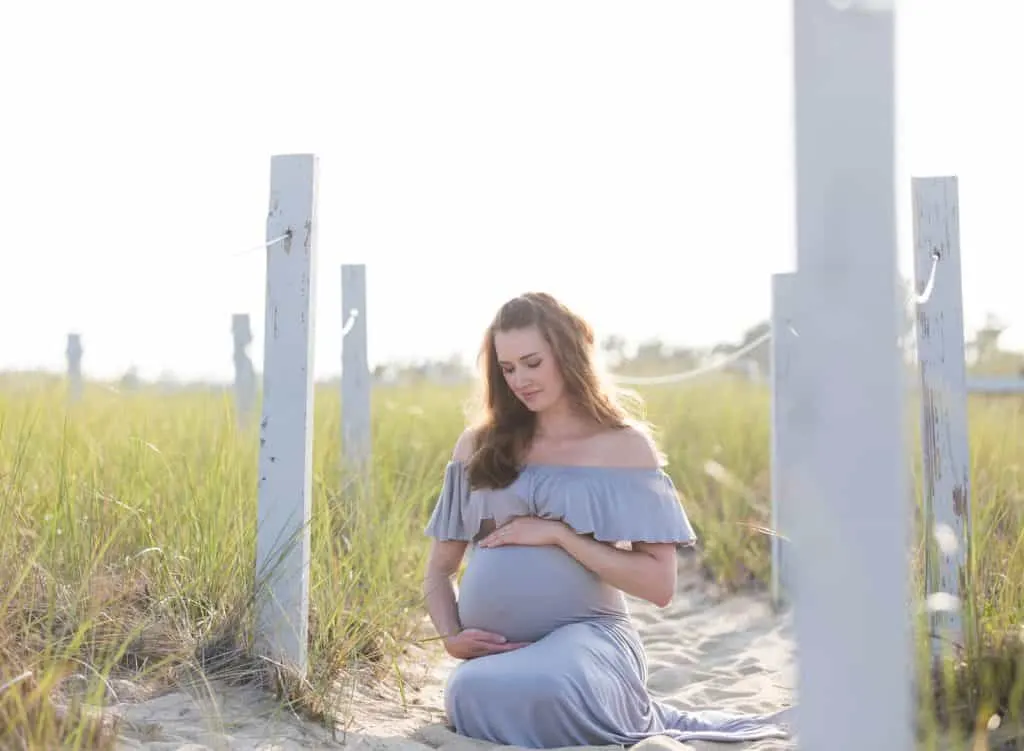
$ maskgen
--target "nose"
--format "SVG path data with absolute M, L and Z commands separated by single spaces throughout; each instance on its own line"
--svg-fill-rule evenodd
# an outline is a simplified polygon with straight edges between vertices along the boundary
M 521 369 L 517 369 L 513 374 L 513 388 L 520 391 L 522 390 L 531 384 L 531 380 L 527 374 Z

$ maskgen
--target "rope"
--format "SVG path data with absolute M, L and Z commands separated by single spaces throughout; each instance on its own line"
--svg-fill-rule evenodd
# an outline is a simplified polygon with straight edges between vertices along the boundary
M 770 331 L 731 353 L 716 363 L 679 373 L 656 376 L 634 376 L 616 375 L 612 377 L 619 383 L 638 385 L 656 385 L 682 382 L 721 370 L 728 365 L 741 359 L 761 345 L 771 339 L 772 334 Z
M 687 371 L 656 376 L 643 376 L 613 375 L 615 382 L 627 385 L 659 385 L 683 382 L 722 370 L 727 366 L 743 358 L 758 347 L 772 338 L 773 332 L 769 331 L 756 339 L 731 353 L 718 362 Z M 909 295 L 907 302 L 916 305 L 922 305 L 928 302 L 934 289 L 941 254 L 936 250 L 931 253 L 932 261 L 928 279 L 922 292 Z M 799 332 L 789 324 L 789 331 L 799 337 Z

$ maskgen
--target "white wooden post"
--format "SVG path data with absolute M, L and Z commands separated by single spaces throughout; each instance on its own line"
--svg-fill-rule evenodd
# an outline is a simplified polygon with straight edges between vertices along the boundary
M 771 332 L 771 526 L 773 533 L 771 540 L 771 596 L 774 607 L 778 608 L 791 597 L 792 582 L 790 545 L 789 499 L 794 491 L 794 472 L 803 458 L 799 447 L 800 433 L 794 429 L 793 412 L 801 397 L 794 389 L 793 369 L 801 344 L 799 337 L 800 327 L 798 309 L 798 276 L 794 273 L 781 273 L 772 275 Z
M 792 428 L 801 432 L 802 454 L 791 499 L 794 625 L 797 638 L 799 701 L 795 711 L 801 747 L 818 751 L 905 751 L 913 747 L 911 619 L 908 610 L 908 525 L 901 366 L 898 344 L 899 321 L 894 182 L 894 11 L 875 0 L 794 0 L 796 223 L 801 308 L 800 357 L 793 372 L 799 403 Z
M 366 265 L 341 265 L 343 323 L 341 388 L 342 392 L 342 466 L 355 471 L 365 485 L 369 480 L 372 440 L 371 411 L 371 383 L 368 358 L 366 279 Z
M 967 389 L 962 302 L 958 194 L 957 177 L 913 178 L 912 183 L 915 283 L 920 295 L 932 280 L 928 297 L 917 302 L 917 345 L 922 394 L 921 421 L 924 481 L 924 507 L 926 554 L 926 596 L 944 592 L 957 598 L 961 608 L 973 612 L 961 598 L 967 591 L 969 541 L 971 532 Z M 931 613 L 932 647 L 935 658 L 941 655 L 943 639 L 965 647 L 963 610 L 942 609 Z M 937 544 L 937 530 L 939 542 L 952 535 L 952 543 Z
M 234 388 L 237 419 L 241 425 L 248 425 L 255 402 L 256 390 L 256 382 L 255 371 L 251 358 L 247 350 L 252 340 L 250 321 L 248 314 L 234 314 L 232 318 L 232 330 L 234 346 L 233 357 L 235 376 Z
M 257 622 L 257 648 L 304 674 L 307 668 L 307 634 L 308 630 L 313 403 L 314 300 L 316 265 L 316 207 L 318 162 L 315 155 L 274 155 L 271 164 L 271 188 L 267 230 L 268 243 L 285 233 L 289 237 L 268 247 L 267 264 L 263 407 L 260 428 L 258 522 L 256 550 Z
M 83 388 L 81 367 L 83 351 L 81 341 L 81 335 L 77 333 L 69 333 L 67 339 L 66 353 L 68 368 L 68 396 L 70 401 L 75 402 L 80 400 Z

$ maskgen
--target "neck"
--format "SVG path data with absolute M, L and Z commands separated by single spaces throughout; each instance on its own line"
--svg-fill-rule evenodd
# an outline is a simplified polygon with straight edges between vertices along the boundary
M 556 440 L 578 434 L 586 421 L 573 408 L 567 399 L 561 399 L 544 411 L 537 414 L 536 436 Z

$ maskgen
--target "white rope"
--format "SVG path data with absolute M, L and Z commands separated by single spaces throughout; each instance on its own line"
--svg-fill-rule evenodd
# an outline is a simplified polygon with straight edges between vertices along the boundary
M 771 339 L 773 333 L 769 331 L 760 337 L 735 351 L 716 363 L 691 370 L 678 373 L 655 376 L 639 376 L 613 375 L 613 379 L 619 383 L 629 385 L 658 385 L 683 382 L 721 370 L 728 365 L 741 359 L 762 344 Z M 932 262 L 928 278 L 923 291 L 909 295 L 907 302 L 916 305 L 925 304 L 930 298 L 934 289 L 939 261 L 941 256 L 937 250 L 931 254 Z M 795 336 L 799 336 L 799 332 L 788 324 L 789 331 Z
M 732 363 L 738 361 L 764 343 L 771 339 L 772 334 L 770 331 L 731 353 L 716 363 L 691 370 L 679 373 L 656 376 L 637 376 L 613 375 L 613 379 L 621 384 L 644 385 L 658 385 L 685 381 L 718 371 Z
M 938 264 L 941 256 L 938 251 L 933 251 L 931 255 L 932 261 L 929 276 L 924 289 L 921 293 L 915 293 L 911 295 L 910 302 L 920 305 L 926 303 L 929 299 L 933 291 L 936 277 Z
M 341 333 L 342 339 L 351 331 L 355 324 L 356 318 L 358 317 L 359 313 L 358 309 L 354 308 L 349 310 L 349 315 L 343 326 Z
M 290 237 L 292 233 L 290 231 L 269 240 L 262 244 L 256 245 L 249 248 L 237 251 L 231 254 L 234 257 L 245 255 L 256 251 L 263 250 L 277 244 Z
M 687 371 L 657 376 L 633 376 L 613 374 L 612 379 L 619 383 L 629 385 L 659 385 L 683 382 L 721 370 L 728 365 L 741 359 L 761 345 L 772 338 L 773 332 L 770 330 L 755 340 L 734 351 L 716 363 Z M 931 253 L 932 261 L 928 279 L 921 293 L 914 292 L 908 296 L 908 303 L 916 305 L 925 304 L 930 298 L 934 289 L 941 254 L 936 250 Z M 795 336 L 799 336 L 799 332 L 787 323 L 788 330 Z

